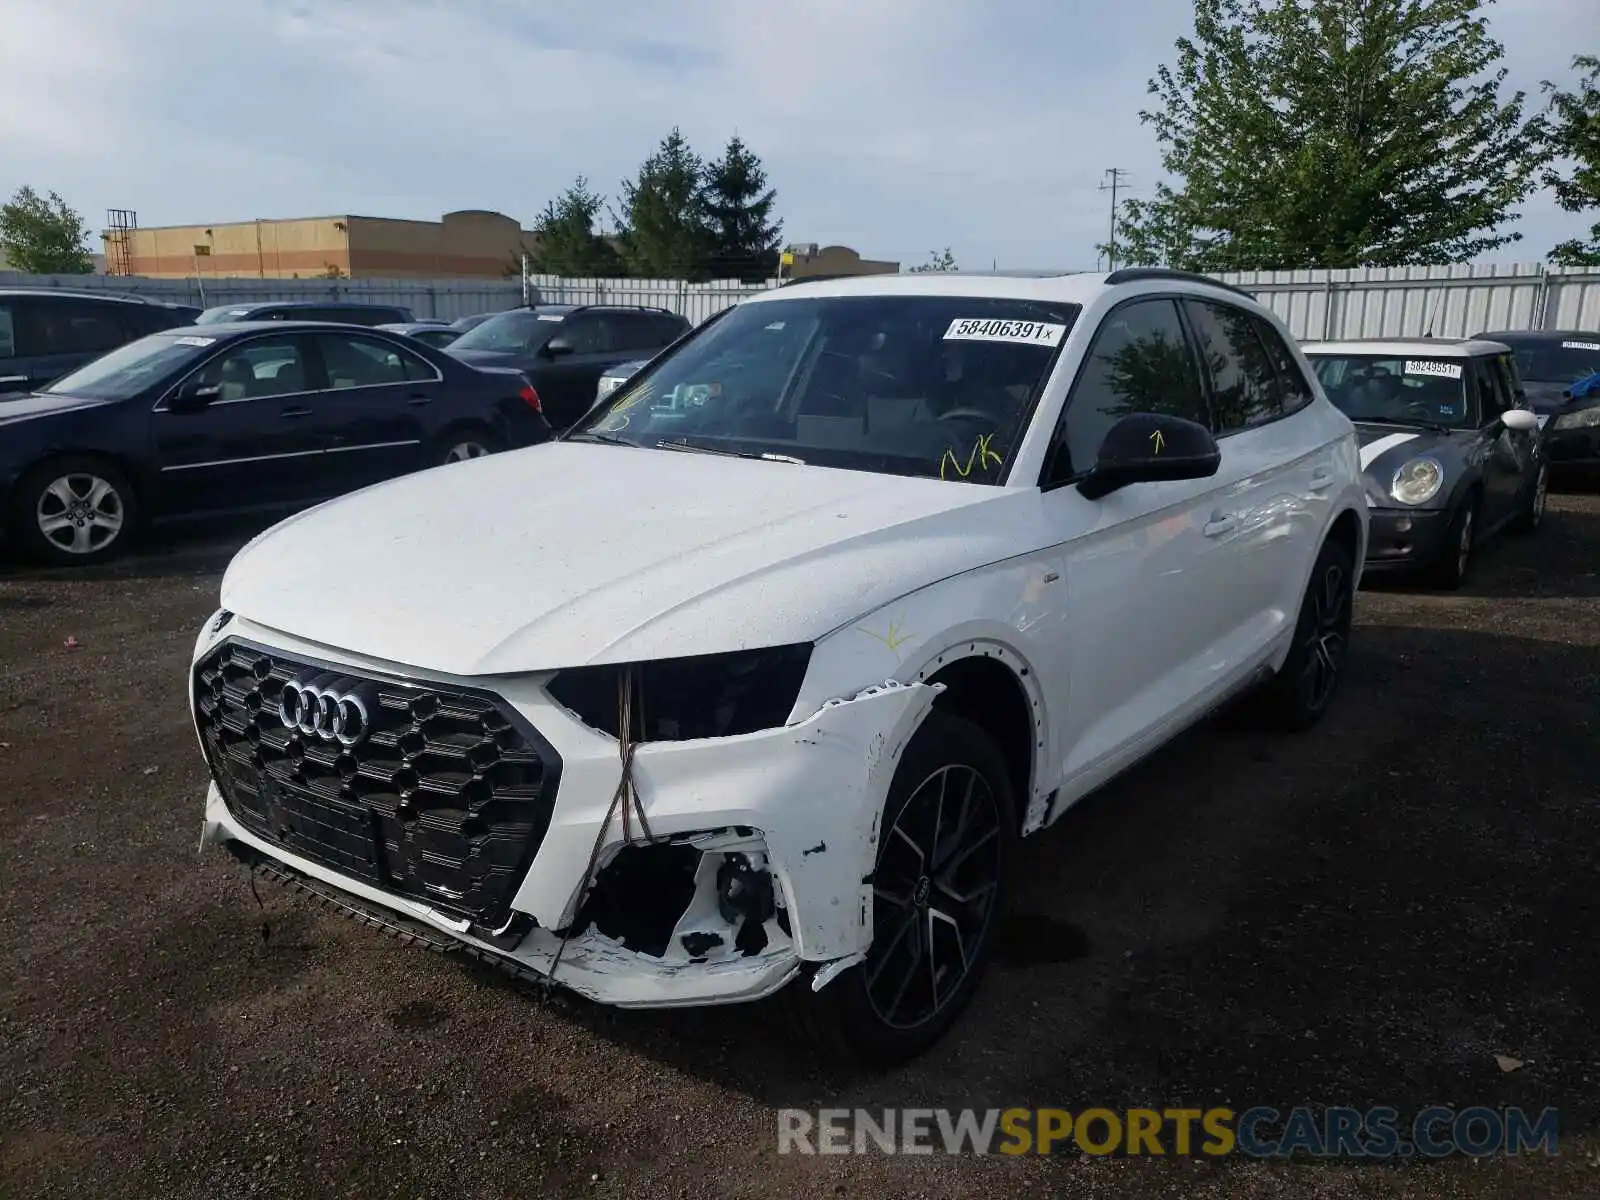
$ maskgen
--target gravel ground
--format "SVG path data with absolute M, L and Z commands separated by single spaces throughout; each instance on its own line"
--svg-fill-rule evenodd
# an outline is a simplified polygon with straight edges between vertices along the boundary
M 1532 542 L 1506 538 L 1484 553 L 1475 582 L 1457 596 L 1367 590 L 1359 599 L 1355 658 L 1336 713 L 1315 733 L 1290 741 L 1261 736 L 1224 717 L 1206 724 L 1024 846 L 1025 883 L 997 965 L 956 1035 L 923 1060 L 887 1075 L 840 1074 L 809 1059 L 771 1004 L 669 1015 L 621 1014 L 534 998 L 459 962 L 403 946 L 262 883 L 261 908 L 232 860 L 197 850 L 204 771 L 183 700 L 186 660 L 232 544 L 181 545 L 90 574 L 0 573 L 0 1087 L 0 1196 L 747 1196 L 1600 1196 L 1600 904 L 1595 897 L 1600 801 L 1600 495 L 1553 496 L 1548 524 Z M 779 1157 L 774 1109 L 784 1107 L 1391 1105 L 1404 1113 L 1435 1103 L 1561 1109 L 1561 1155 L 1389 1167 L 1107 1158 Z M 1504 1074 L 1497 1053 L 1526 1064 Z

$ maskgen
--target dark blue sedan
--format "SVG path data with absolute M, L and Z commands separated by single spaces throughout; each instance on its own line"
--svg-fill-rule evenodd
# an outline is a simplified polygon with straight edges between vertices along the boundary
M 139 528 L 192 518 L 299 508 L 405 473 L 546 440 L 552 435 L 531 382 L 518 371 L 475 368 L 412 339 L 337 323 L 277 321 L 213 324 L 161 331 L 114 350 L 41 390 L 0 400 L 0 493 L 8 538 L 33 557 L 60 564 L 87 564 L 119 554 Z

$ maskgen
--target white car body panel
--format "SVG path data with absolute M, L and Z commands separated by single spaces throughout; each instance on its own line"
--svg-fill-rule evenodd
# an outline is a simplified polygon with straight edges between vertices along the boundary
M 197 641 L 196 664 L 223 637 L 245 637 L 283 653 L 418 681 L 488 688 L 528 720 L 563 756 L 554 818 L 512 905 L 541 925 L 510 956 L 543 973 L 588 881 L 585 868 L 598 835 L 603 863 L 624 845 L 619 820 L 600 830 L 620 778 L 619 745 L 552 699 L 543 686 L 559 670 L 813 641 L 812 659 L 786 725 L 749 735 L 638 746 L 633 774 L 653 831 L 686 834 L 745 826 L 772 869 L 793 928 L 749 959 L 730 954 L 693 962 L 680 949 L 648 962 L 591 932 L 567 944 L 559 980 L 596 999 L 620 1005 L 699 1004 L 751 999 L 785 984 L 801 965 L 857 962 L 872 940 L 870 890 L 880 812 L 901 751 L 935 700 L 934 674 L 963 657 L 990 656 L 1009 669 L 1032 714 L 1034 748 L 1022 830 L 1030 834 L 1284 659 L 1315 555 L 1341 512 L 1358 521 L 1357 577 L 1364 557 L 1367 516 L 1354 428 L 1323 396 L 1301 352 L 1277 321 L 1317 397 L 1299 413 L 1219 439 L 1222 465 L 1210 479 L 1137 485 L 1091 501 L 1074 488 L 1036 486 L 1062 404 L 1106 310 L 1140 295 L 1218 293 L 1183 281 L 1106 287 L 1099 278 L 1034 280 L 940 275 L 832 281 L 805 286 L 809 295 L 883 292 L 1033 296 L 1084 303 L 1001 487 L 619 446 L 557 443 L 441 467 L 374 486 L 285 521 L 240 551 L 223 580 L 221 606 L 235 617 Z M 296 870 L 470 941 L 447 917 L 299 860 Z M 233 820 L 214 785 L 205 811 L 207 841 L 240 840 L 282 859 Z M 745 302 L 771 304 L 792 295 L 784 288 Z M 702 895 L 684 921 L 708 920 Z

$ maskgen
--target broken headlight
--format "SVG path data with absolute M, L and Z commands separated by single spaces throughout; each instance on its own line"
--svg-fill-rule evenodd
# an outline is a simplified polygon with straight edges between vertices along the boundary
M 591 727 L 618 738 L 624 698 L 631 681 L 631 737 L 634 742 L 685 740 L 746 734 L 783 725 L 796 700 L 808 666 L 812 647 L 807 643 L 759 649 L 635 663 L 584 667 L 560 671 L 546 687 L 550 695 Z

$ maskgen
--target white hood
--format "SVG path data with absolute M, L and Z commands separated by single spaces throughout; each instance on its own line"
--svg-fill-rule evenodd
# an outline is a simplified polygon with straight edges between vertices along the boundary
M 285 521 L 239 552 L 223 579 L 221 605 L 254 622 L 336 649 L 457 675 L 497 674 L 700 654 L 812 640 L 915 589 L 1028 548 L 1012 544 L 1032 521 L 994 508 L 1026 505 L 1031 492 L 774 462 L 580 443 L 551 443 L 412 474 L 332 501 Z

